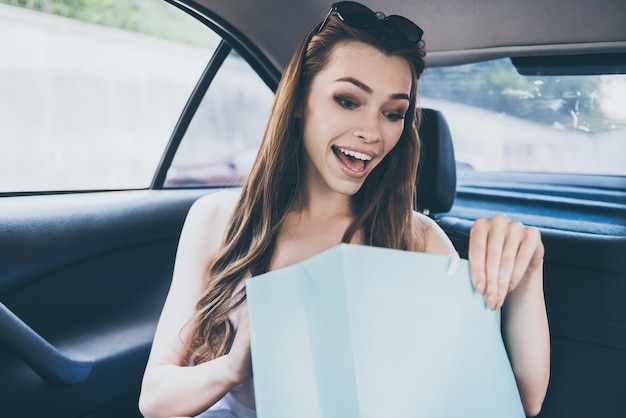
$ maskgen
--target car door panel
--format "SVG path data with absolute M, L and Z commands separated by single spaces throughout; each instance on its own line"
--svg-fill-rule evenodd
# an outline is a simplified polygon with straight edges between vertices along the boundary
M 4 324 L 0 336 L 0 416 L 124 416 L 138 415 L 136 403 L 140 382 L 158 317 L 170 282 L 177 241 L 186 213 L 192 202 L 208 190 L 145 190 L 64 195 L 5 197 L 0 210 L 0 246 L 2 253 L 0 260 L 0 323 Z

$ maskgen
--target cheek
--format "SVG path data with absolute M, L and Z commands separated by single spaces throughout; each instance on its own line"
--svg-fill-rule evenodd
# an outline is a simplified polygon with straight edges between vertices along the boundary
M 314 118 L 307 118 L 304 124 L 303 135 L 303 144 L 304 150 L 307 156 L 312 159 L 316 159 L 325 153 L 327 146 L 327 138 L 329 134 L 327 133 L 328 126 L 320 122 Z
M 331 107 L 326 104 L 320 106 L 316 109 L 312 109 L 306 113 L 306 118 L 303 123 L 304 142 L 309 145 L 311 151 L 315 147 L 327 148 L 331 140 L 345 133 L 351 125 L 348 119 L 344 116 L 335 111 L 329 110 Z M 318 150 L 323 152 L 323 148 Z
M 400 127 L 392 127 L 387 130 L 385 137 L 385 147 L 384 152 L 386 156 L 396 145 L 397 145 L 404 130 L 404 126 L 400 124 Z

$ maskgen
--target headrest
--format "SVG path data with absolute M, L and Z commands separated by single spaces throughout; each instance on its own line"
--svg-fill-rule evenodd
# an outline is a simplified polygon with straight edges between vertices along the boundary
M 453 146 L 450 131 L 446 120 L 441 112 L 431 109 L 423 108 L 421 123 L 419 129 L 419 136 L 421 140 L 421 151 L 416 182 L 417 192 L 417 210 L 425 214 L 436 213 L 444 213 L 450 211 L 454 202 L 456 191 L 456 166 Z

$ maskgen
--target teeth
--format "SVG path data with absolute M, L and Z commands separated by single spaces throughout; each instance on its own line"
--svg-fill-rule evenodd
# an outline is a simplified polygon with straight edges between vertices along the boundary
M 369 161 L 373 158 L 372 157 L 362 153 L 344 149 L 345 148 L 337 147 L 340 151 L 346 155 L 353 157 L 353 158 L 365 161 Z

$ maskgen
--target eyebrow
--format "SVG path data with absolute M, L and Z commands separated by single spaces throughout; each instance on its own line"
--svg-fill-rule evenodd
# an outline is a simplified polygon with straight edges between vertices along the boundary
M 346 82 L 350 83 L 354 85 L 358 88 L 369 94 L 373 93 L 372 88 L 367 85 L 359 80 L 352 77 L 343 77 L 336 80 L 336 82 Z M 402 100 L 402 99 L 410 101 L 409 95 L 402 93 L 396 93 L 389 96 L 391 99 L 398 100 Z

